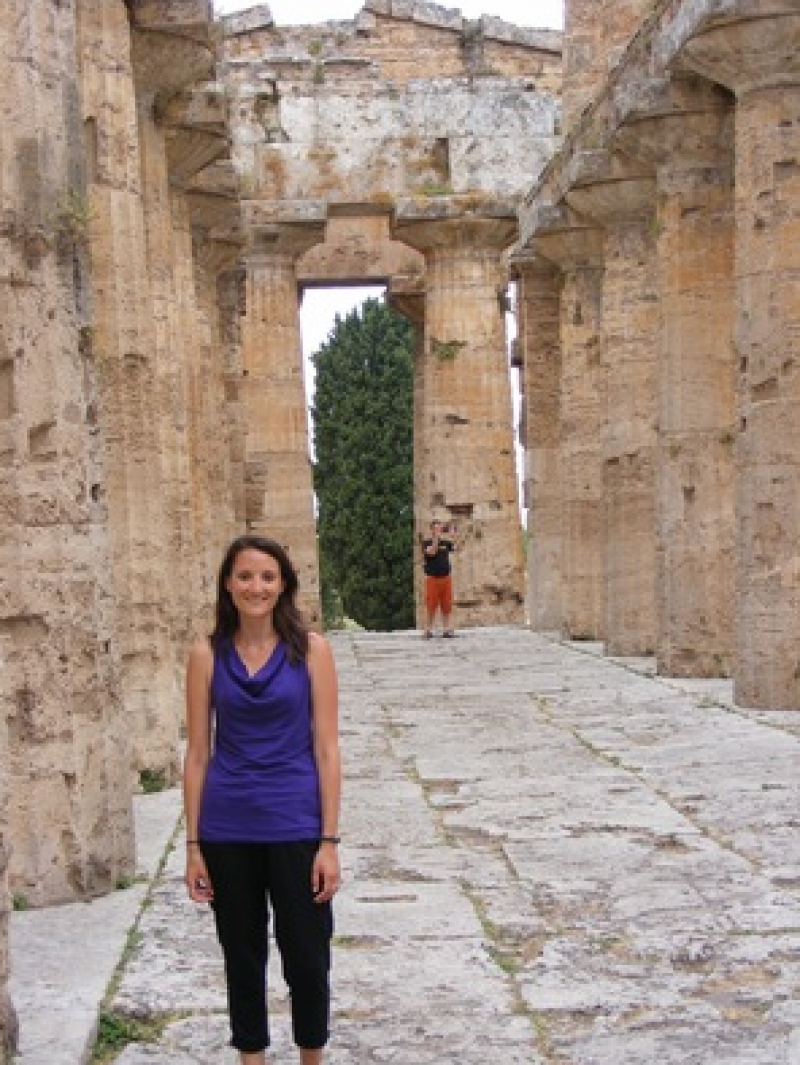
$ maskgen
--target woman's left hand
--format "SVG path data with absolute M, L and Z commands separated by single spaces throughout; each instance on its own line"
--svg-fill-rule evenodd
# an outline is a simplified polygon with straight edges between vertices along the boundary
M 315 902 L 320 903 L 330 901 L 340 886 L 341 880 L 340 864 L 337 845 L 323 841 L 320 845 L 314 860 L 312 871 L 312 890 Z

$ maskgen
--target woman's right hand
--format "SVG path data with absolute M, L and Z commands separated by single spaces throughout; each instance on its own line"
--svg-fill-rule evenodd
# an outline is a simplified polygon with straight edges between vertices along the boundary
M 203 856 L 199 849 L 196 845 L 190 845 L 187 852 L 185 880 L 190 898 L 194 901 L 200 903 L 206 903 L 213 901 L 213 890 Z

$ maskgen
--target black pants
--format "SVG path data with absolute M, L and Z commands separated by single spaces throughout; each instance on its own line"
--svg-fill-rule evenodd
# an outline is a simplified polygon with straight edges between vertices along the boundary
M 270 1044 L 266 991 L 269 909 L 273 910 L 275 939 L 281 956 L 283 974 L 290 991 L 294 1041 L 302 1049 L 321 1049 L 329 1037 L 330 994 L 330 945 L 333 929 L 332 904 L 313 902 L 311 872 L 318 845 L 316 841 L 278 843 L 204 843 L 200 844 L 214 892 L 213 910 L 225 964 L 231 1031 L 231 1046 L 243 1052 L 258 1052 Z

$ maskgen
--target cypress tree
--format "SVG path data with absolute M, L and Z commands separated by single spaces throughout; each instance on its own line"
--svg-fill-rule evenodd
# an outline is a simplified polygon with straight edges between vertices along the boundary
M 371 299 L 342 319 L 338 314 L 328 340 L 313 357 L 316 370 L 316 391 L 313 409 L 315 452 L 314 484 L 317 500 L 322 598 L 329 625 L 338 602 L 343 612 L 365 628 L 384 631 L 414 626 L 413 557 L 413 326 L 379 300 Z

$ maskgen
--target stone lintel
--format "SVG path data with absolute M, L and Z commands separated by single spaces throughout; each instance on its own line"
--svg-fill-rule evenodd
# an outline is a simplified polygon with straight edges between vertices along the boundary
M 705 77 L 719 82 L 740 96 L 757 89 L 784 85 L 796 87 L 800 73 L 800 13 L 796 0 L 732 0 L 725 6 L 731 10 L 717 18 L 710 17 L 683 45 L 680 54 L 681 65 Z
M 481 197 L 454 196 L 431 199 L 427 201 L 418 199 L 397 201 L 392 224 L 393 237 L 422 251 L 438 247 L 481 246 L 503 249 L 511 245 L 517 236 L 518 228 L 516 208 L 512 204 Z

